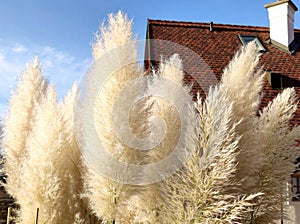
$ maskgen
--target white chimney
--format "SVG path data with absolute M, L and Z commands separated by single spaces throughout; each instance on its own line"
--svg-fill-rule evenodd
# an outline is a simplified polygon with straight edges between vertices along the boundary
M 297 7 L 295 5 L 292 1 L 288 0 L 278 0 L 278 1 L 265 5 L 265 8 L 267 8 L 269 14 L 270 32 L 270 36 L 271 42 L 274 41 L 288 48 L 294 39 L 294 15 L 296 11 L 298 11 Z

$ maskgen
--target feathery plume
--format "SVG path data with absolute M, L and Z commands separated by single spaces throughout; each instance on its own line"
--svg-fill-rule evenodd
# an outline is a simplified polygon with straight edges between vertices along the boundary
M 37 109 L 48 87 L 48 82 L 42 75 L 42 69 L 36 56 L 26 67 L 26 68 L 20 77 L 16 90 L 11 93 L 11 97 L 9 103 L 9 111 L 5 118 L 4 137 L 3 143 L 4 151 L 4 171 L 7 176 L 5 187 L 6 191 L 19 203 L 20 191 L 22 184 L 22 179 L 21 175 L 23 167 L 23 164 L 27 157 L 26 149 L 28 140 L 28 137 L 31 133 L 35 123 L 35 117 Z

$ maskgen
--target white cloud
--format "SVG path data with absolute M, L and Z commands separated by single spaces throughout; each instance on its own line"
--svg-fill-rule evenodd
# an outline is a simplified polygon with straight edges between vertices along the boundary
M 14 60 L 10 61 L 9 60 L 3 52 L 0 52 L 0 98 L 6 98 L 9 96 L 10 92 L 10 91 L 15 85 L 17 78 L 16 78 L 19 73 L 20 73 L 21 69 L 21 65 L 19 64 L 15 61 Z
M 90 64 L 91 58 L 78 58 L 65 51 L 60 50 L 52 46 L 27 46 L 20 44 L 16 44 L 4 43 L 0 40 L 0 113 L 1 118 L 7 109 L 7 104 L 11 89 L 15 87 L 17 83 L 17 79 L 28 62 L 37 55 L 44 70 L 44 76 L 48 78 L 50 82 L 55 84 L 58 93 L 58 97 L 61 98 L 67 93 L 75 81 L 79 81 L 82 75 L 84 75 Z
M 29 51 L 28 50 L 26 47 L 20 44 L 17 44 L 16 46 L 12 48 L 12 52 L 13 51 L 17 53 L 21 53 Z
M 49 80 L 55 84 L 60 98 L 64 96 L 71 87 L 74 82 L 80 80 L 81 76 L 85 74 L 90 64 L 90 58 L 78 59 L 66 52 L 61 51 L 55 48 L 47 46 L 41 50 L 41 54 L 40 61 L 44 70 L 44 74 Z

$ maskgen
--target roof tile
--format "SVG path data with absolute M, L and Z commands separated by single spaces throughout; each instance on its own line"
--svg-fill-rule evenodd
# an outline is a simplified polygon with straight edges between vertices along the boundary
M 223 70 L 231 60 L 235 54 L 240 48 L 242 44 L 238 36 L 239 34 L 257 36 L 266 50 L 267 51 L 261 55 L 260 64 L 265 70 L 281 73 L 282 77 L 283 88 L 294 86 L 299 97 L 300 95 L 300 49 L 298 48 L 294 54 L 290 54 L 276 47 L 268 42 L 269 38 L 269 27 L 248 26 L 221 24 L 213 24 L 213 32 L 210 31 L 210 23 L 188 22 L 167 21 L 157 20 L 148 20 L 147 37 L 150 39 L 159 39 L 174 42 L 187 47 L 201 57 L 214 73 L 203 71 L 198 72 L 201 78 L 201 88 L 205 85 L 209 85 L 215 77 L 220 80 Z M 151 54 L 158 58 L 162 55 L 167 58 L 175 53 L 179 53 L 183 60 L 184 71 L 188 66 L 190 70 L 199 71 L 201 66 L 197 65 L 187 58 L 180 52 L 175 52 L 174 49 L 162 49 L 156 46 L 151 48 Z M 261 107 L 263 107 L 282 90 L 273 90 L 267 80 L 264 85 L 264 96 Z M 299 125 L 300 117 L 300 107 L 299 107 L 293 123 Z M 199 91 L 205 96 L 199 85 L 195 85 L 192 91 L 195 93 Z M 295 38 L 300 44 L 300 30 L 295 29 Z M 188 82 L 192 82 L 193 78 L 188 76 L 184 79 Z M 204 72 L 206 75 L 200 74 Z

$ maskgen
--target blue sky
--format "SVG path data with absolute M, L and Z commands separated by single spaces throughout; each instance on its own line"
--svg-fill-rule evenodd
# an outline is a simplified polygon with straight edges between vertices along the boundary
M 207 22 L 262 26 L 268 26 L 268 15 L 264 5 L 276 0 L 191 0 L 185 1 L 181 0 L 165 1 L 151 0 L 147 1 L 127 0 L 45 0 L 10 0 L 0 2 L 0 117 L 5 114 L 11 89 L 15 87 L 18 77 L 28 61 L 38 54 L 44 70 L 44 75 L 55 84 L 60 98 L 65 94 L 74 82 L 79 80 L 87 69 L 91 60 L 91 49 L 90 44 L 93 39 L 93 35 L 97 30 L 101 22 L 106 18 L 107 14 L 121 10 L 127 13 L 134 21 L 134 32 L 140 40 L 145 38 L 147 19 L 153 19 Z M 300 28 L 300 11 L 295 16 L 295 28 Z M 300 0 L 293 1 L 300 9 Z

